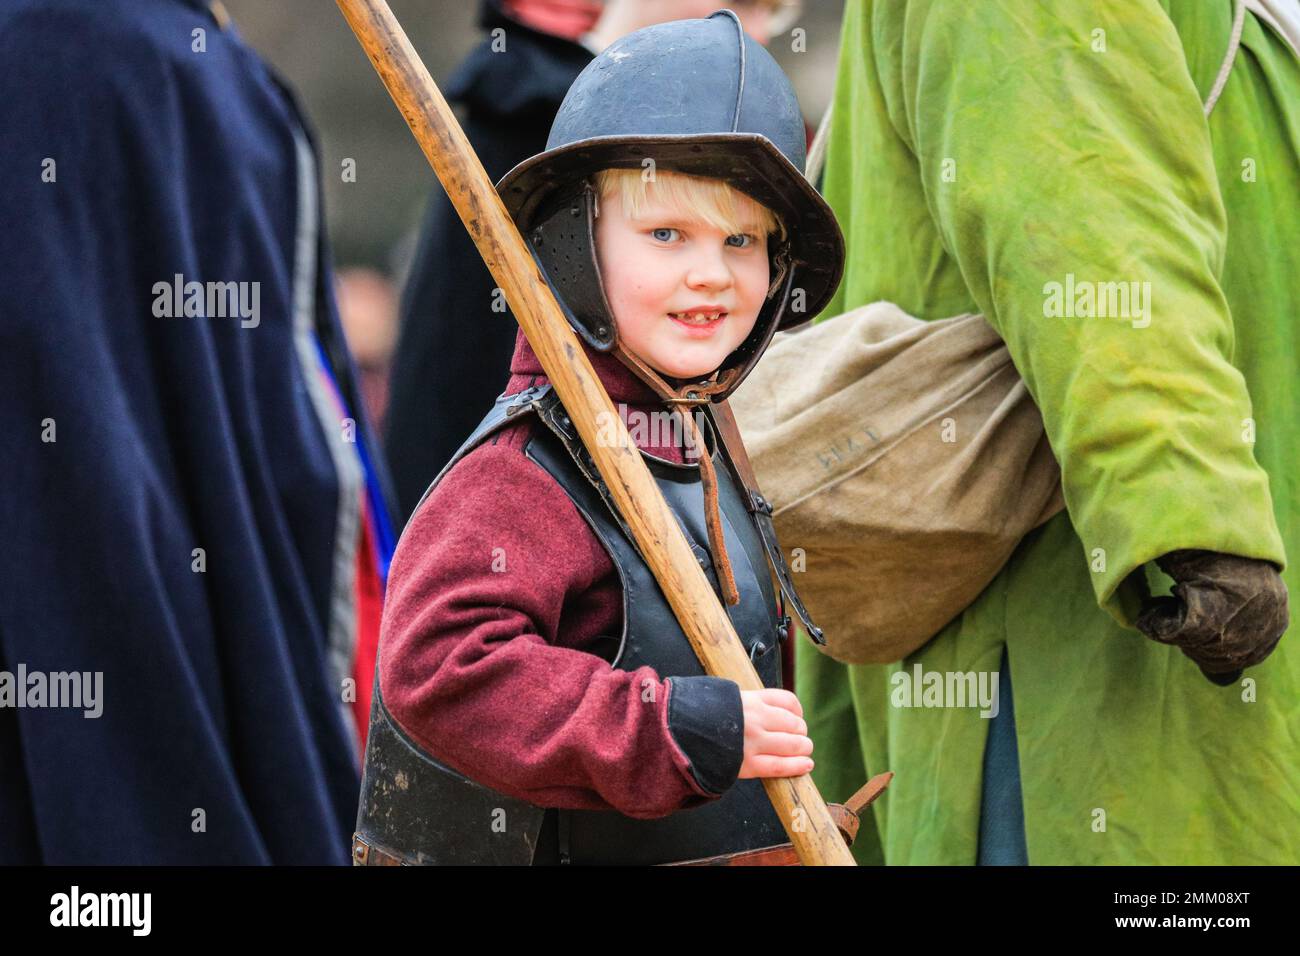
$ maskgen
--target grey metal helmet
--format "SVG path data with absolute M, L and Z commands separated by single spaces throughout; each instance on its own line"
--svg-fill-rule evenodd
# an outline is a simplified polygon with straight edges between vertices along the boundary
M 832 210 L 803 175 L 806 137 L 801 111 L 789 80 L 769 53 L 745 33 L 735 12 L 723 9 L 704 19 L 680 20 L 648 27 L 622 37 L 597 56 L 573 82 L 553 123 L 545 150 L 517 165 L 498 182 L 497 189 L 577 333 L 597 351 L 612 351 L 661 392 L 655 375 L 618 348 L 617 330 L 602 288 L 594 241 L 595 195 L 589 178 L 606 168 L 641 168 L 648 158 L 656 168 L 720 179 L 771 209 L 786 225 L 786 242 L 768 244 L 774 285 L 749 337 L 721 364 L 716 385 L 706 390 L 710 400 L 723 400 L 744 379 L 777 330 L 799 325 L 816 315 L 832 297 L 843 271 L 844 241 Z

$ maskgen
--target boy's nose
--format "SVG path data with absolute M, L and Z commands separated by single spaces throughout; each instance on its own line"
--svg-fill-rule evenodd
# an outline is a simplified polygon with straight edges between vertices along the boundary
M 693 258 L 686 277 L 686 284 L 693 289 L 726 289 L 734 283 L 732 273 L 721 252 L 702 252 Z

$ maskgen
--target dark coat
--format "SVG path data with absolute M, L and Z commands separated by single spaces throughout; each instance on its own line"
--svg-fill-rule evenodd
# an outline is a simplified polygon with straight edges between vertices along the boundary
M 0 670 L 102 674 L 98 717 L 81 708 L 0 707 L 0 863 L 153 864 L 346 863 L 359 786 L 357 743 L 331 656 L 341 596 L 354 586 L 355 537 L 342 532 L 341 419 L 359 403 L 336 312 L 319 218 L 319 189 L 293 99 L 252 51 L 193 0 L 8 0 L 0 11 L 0 330 L 0 451 L 5 483 L 0 508 Z M 179 313 L 157 290 L 178 275 L 188 282 L 258 284 L 256 316 Z M 361 458 L 372 439 L 360 414 L 346 454 Z
M 435 187 L 403 298 L 401 329 L 394 361 L 385 445 L 402 517 L 408 517 L 426 488 L 485 414 L 507 382 L 517 325 L 510 311 L 493 311 L 495 282 L 441 187 Z M 465 107 L 464 129 L 493 182 L 518 163 L 543 149 L 553 118 L 569 86 L 594 55 L 582 45 L 536 31 L 507 17 L 495 0 L 484 0 L 479 19 L 485 33 L 499 27 L 505 31 L 505 51 L 494 52 L 490 35 L 467 57 L 445 84 L 445 96 Z

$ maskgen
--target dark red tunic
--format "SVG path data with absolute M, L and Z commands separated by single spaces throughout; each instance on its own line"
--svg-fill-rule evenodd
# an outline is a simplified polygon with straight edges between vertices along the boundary
M 630 672 L 616 669 L 587 649 L 603 636 L 617 640 L 622 631 L 622 595 L 618 577 L 606 551 L 559 485 L 522 452 L 537 418 L 529 416 L 488 439 L 449 471 L 406 528 L 391 566 L 381 636 L 381 690 L 394 719 L 435 757 L 482 784 L 541 806 L 581 809 L 613 809 L 632 817 L 657 817 L 713 799 L 735 781 L 743 755 L 741 738 L 712 728 L 743 725 L 738 688 L 729 680 L 730 694 L 706 693 L 707 677 L 661 679 L 649 666 Z M 615 404 L 642 413 L 666 411 L 655 395 L 614 357 L 587 352 Z M 507 393 L 546 382 L 539 362 L 521 332 L 518 338 Z M 671 461 L 684 461 L 683 448 L 661 429 L 659 434 L 633 435 L 641 448 Z M 640 438 L 668 439 L 668 444 L 649 444 Z

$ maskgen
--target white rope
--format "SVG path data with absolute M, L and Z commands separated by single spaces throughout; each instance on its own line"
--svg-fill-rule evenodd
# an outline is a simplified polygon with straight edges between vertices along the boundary
M 1209 116 L 1222 93 L 1232 69 L 1239 48 L 1246 10 L 1245 0 L 1236 0 L 1232 30 L 1228 49 L 1220 68 L 1218 74 L 1204 105 L 1204 116 Z
M 832 103 L 827 106 L 809 149 L 806 164 L 805 178 L 815 187 L 820 176 L 825 162 L 832 114 L 833 98 L 832 93 Z

